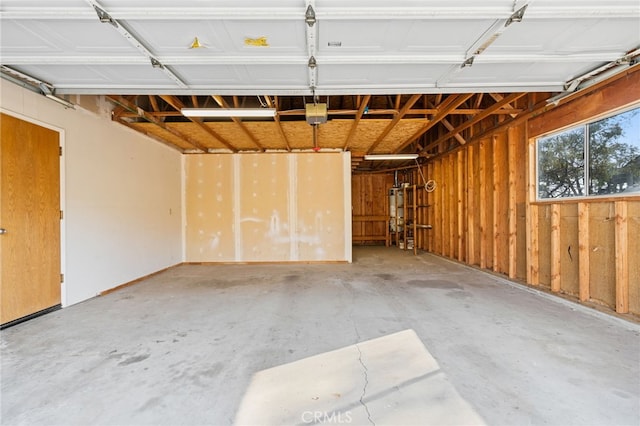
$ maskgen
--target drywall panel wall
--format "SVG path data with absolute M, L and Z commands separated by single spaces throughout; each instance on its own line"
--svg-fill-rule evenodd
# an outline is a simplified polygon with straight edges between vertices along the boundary
M 351 201 L 350 160 L 348 153 L 263 153 L 259 154 L 223 154 L 189 155 L 185 160 L 186 261 L 197 262 L 351 261 Z
M 296 260 L 290 258 L 291 250 L 291 235 L 289 210 L 291 194 L 289 190 L 289 163 L 294 157 L 277 154 L 245 154 L 237 157 L 239 169 L 239 191 L 241 195 L 239 206 L 240 216 L 240 228 L 238 249 L 240 258 L 255 261 L 286 260 Z
M 322 260 L 345 260 L 345 237 L 347 224 L 344 219 L 345 215 L 345 208 L 348 207 L 348 222 L 351 223 L 351 207 L 344 204 L 344 194 L 346 189 L 351 187 L 350 177 L 345 175 L 341 154 L 319 155 L 312 153 L 304 153 L 296 156 L 297 162 L 296 170 L 294 175 L 297 183 L 296 217 L 297 233 L 297 259 Z M 349 246 L 351 243 L 351 233 L 348 234 Z
M 233 209 L 234 205 L 234 183 L 233 178 L 234 168 L 233 157 L 229 155 L 201 155 L 199 156 L 187 156 L 185 160 L 186 166 L 186 182 L 190 182 L 185 188 L 185 202 L 189 209 L 190 214 L 187 219 L 186 230 L 186 240 L 191 243 L 186 245 L 186 259 L 192 262 L 210 261 L 214 260 L 222 262 L 235 260 L 235 242 Z
M 182 231 L 181 208 L 181 162 L 179 153 L 110 120 L 106 104 L 96 101 L 97 114 L 80 108 L 68 109 L 42 96 L 2 80 L 0 104 L 4 112 L 35 123 L 61 130 L 64 138 L 62 205 L 65 212 L 63 223 L 63 271 L 66 279 L 62 287 L 63 305 L 69 305 L 90 298 L 104 291 L 181 262 L 181 239 Z

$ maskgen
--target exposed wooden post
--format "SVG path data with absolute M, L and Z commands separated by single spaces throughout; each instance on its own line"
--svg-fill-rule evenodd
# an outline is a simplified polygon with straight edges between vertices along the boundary
M 509 258 L 508 275 L 512 279 L 516 278 L 517 272 L 517 233 L 516 186 L 516 168 L 518 164 L 516 153 L 516 147 L 519 142 L 520 133 L 516 131 L 516 128 L 510 128 L 508 132 L 507 149 L 508 147 L 508 181 L 509 193 L 508 216 L 509 225 L 508 246 L 508 254 Z
M 475 192 L 474 169 L 474 146 L 469 146 L 467 149 L 467 241 L 467 262 L 472 265 L 476 264 L 475 251 L 475 216 L 476 202 L 474 196 Z
M 454 222 L 457 215 L 457 209 L 455 209 L 454 204 L 456 200 L 456 187 L 455 182 L 456 178 L 455 169 L 455 159 L 453 153 L 448 156 L 448 162 L 447 166 L 450 185 L 449 184 L 448 199 L 448 211 L 449 249 L 448 257 L 452 259 L 456 258 L 455 253 L 457 246 L 455 238 L 455 233 L 457 229 Z
M 480 198 L 478 204 L 480 216 L 480 267 L 484 269 L 487 267 L 487 252 L 486 205 L 487 201 L 486 192 L 486 174 L 485 172 L 487 159 L 486 158 L 486 142 L 484 139 L 479 142 L 479 172 Z
M 527 142 L 526 160 L 527 172 L 526 176 L 527 194 L 525 203 L 526 215 L 525 221 L 526 231 L 526 244 L 527 250 L 526 265 L 527 283 L 531 285 L 538 285 L 539 281 L 539 260 L 538 231 L 538 215 L 537 206 L 532 204 L 536 199 L 536 177 L 535 173 L 536 167 L 535 144 L 525 135 Z
M 530 265 L 528 273 L 529 275 L 528 280 L 531 285 L 539 285 L 539 207 L 533 204 L 529 206 L 529 213 L 530 243 L 528 248 L 529 254 L 529 265 Z
M 435 210 L 433 207 L 435 203 L 435 197 L 433 192 L 429 192 L 426 197 L 427 201 L 427 205 L 430 205 L 427 209 L 427 216 L 428 220 L 425 224 L 435 224 Z M 427 246 L 429 252 L 433 252 L 434 248 L 433 242 L 435 233 L 431 233 L 431 237 L 427 232 Z M 433 178 L 435 174 L 433 162 L 427 165 L 427 177 Z
M 458 150 L 456 160 L 457 174 L 456 178 L 457 182 L 457 229 L 458 233 L 457 237 L 458 251 L 458 261 L 464 261 L 465 257 L 463 252 L 464 248 L 464 218 L 465 220 L 463 199 L 464 195 L 463 179 L 464 173 L 464 150 Z
M 499 184 L 501 177 L 501 171 L 503 166 L 502 162 L 503 154 L 500 149 L 496 149 L 498 137 L 495 134 L 492 138 L 492 146 L 494 147 L 492 159 L 492 212 L 492 226 L 493 240 L 491 257 L 492 255 L 492 270 L 496 272 L 500 272 L 498 254 L 498 247 L 501 243 L 500 239 L 499 214 L 500 199 Z
M 579 256 L 579 297 L 580 301 L 589 301 L 590 296 L 589 249 L 590 251 L 589 235 L 589 204 L 582 202 L 578 204 L 578 234 Z
M 629 272 L 628 249 L 628 222 L 627 201 L 617 201 L 615 204 L 615 256 L 616 278 L 616 312 L 621 313 L 629 313 Z
M 561 288 L 561 277 L 560 232 L 560 204 L 551 204 L 551 260 L 551 290 L 554 292 L 559 292 Z

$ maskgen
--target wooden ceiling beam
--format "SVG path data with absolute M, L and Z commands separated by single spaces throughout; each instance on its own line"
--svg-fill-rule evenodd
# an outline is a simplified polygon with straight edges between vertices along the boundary
M 149 100 L 151 105 L 154 112 L 158 112 L 160 109 L 155 95 L 149 95 Z
M 399 112 L 393 119 L 386 127 L 376 140 L 369 148 L 366 153 L 372 153 L 375 149 L 393 129 L 398 123 L 421 97 L 421 94 L 414 94 L 405 104 Z
M 489 95 L 497 102 L 501 101 L 503 98 L 504 97 L 500 94 L 496 93 L 490 93 Z M 509 114 L 513 119 L 517 114 L 515 113 L 511 113 Z M 512 108 L 511 103 L 507 103 L 505 106 Z
M 454 130 L 454 126 L 445 118 L 443 118 L 441 122 L 447 129 L 447 130 L 452 131 Z M 459 133 L 455 133 L 454 137 L 455 137 L 458 142 L 462 145 L 466 145 L 466 141 Z
M 186 143 L 204 152 L 207 152 L 207 148 L 201 145 L 199 142 L 188 136 L 183 134 L 175 129 L 169 127 L 162 121 L 146 112 L 135 104 L 122 96 L 107 96 L 107 99 L 119 105 L 132 112 L 136 112 L 138 117 L 142 118 L 152 123 L 174 135 Z M 123 120 L 118 120 L 118 122 L 123 123 Z
M 476 99 L 474 104 L 474 108 L 479 109 L 484 95 L 483 93 L 479 93 L 478 95 L 477 93 Z
M 353 124 L 352 124 L 347 138 L 343 147 L 343 151 L 348 150 L 349 145 L 356 132 L 359 122 L 370 100 L 371 95 L 366 95 L 363 100 L 358 97 L 360 101 L 359 107 L 356 113 Z
M 282 126 L 278 113 L 275 114 L 274 119 L 279 133 L 282 139 L 285 143 L 287 151 L 291 151 L 290 144 Z M 265 96 L 267 103 L 269 107 L 276 108 L 276 112 L 278 109 L 278 97 L 275 97 L 273 101 L 272 101 L 270 96 Z
M 150 132 L 143 130 L 124 120 L 115 120 L 120 124 L 130 128 L 139 133 L 141 133 L 163 144 L 184 154 L 185 150 L 178 146 L 173 143 L 169 142 Z
M 453 94 L 449 96 L 437 106 L 438 112 L 410 137 L 395 150 L 394 154 L 399 152 L 419 138 L 448 115 L 452 111 L 472 97 L 474 94 Z
M 239 127 L 249 138 L 261 151 L 265 150 L 263 146 L 260 143 L 252 132 L 247 128 L 239 117 L 230 117 L 234 123 L 236 123 Z M 230 108 L 230 107 L 223 97 L 219 95 L 210 95 L 218 105 L 223 108 Z
M 216 132 L 204 123 L 201 118 L 195 117 L 186 117 L 191 121 L 197 125 L 203 130 L 233 152 L 237 152 L 238 149 Z M 161 98 L 170 105 L 178 111 L 184 107 L 182 101 L 175 96 L 166 95 L 162 95 Z M 209 151 L 205 147 L 205 152 Z
M 474 124 L 489 116 L 491 112 L 499 109 L 503 106 L 516 100 L 528 94 L 524 92 L 522 93 L 515 93 L 503 98 L 490 107 L 486 109 L 469 120 L 453 129 L 448 133 L 442 136 L 435 141 L 428 144 L 423 150 L 428 150 L 434 147 L 473 125 Z

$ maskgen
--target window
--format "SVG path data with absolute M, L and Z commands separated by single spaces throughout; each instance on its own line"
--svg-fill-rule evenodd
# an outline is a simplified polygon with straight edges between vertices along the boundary
M 538 161 L 538 197 L 542 199 L 619 194 L 640 195 L 640 106 L 608 117 L 571 128 L 537 139 Z

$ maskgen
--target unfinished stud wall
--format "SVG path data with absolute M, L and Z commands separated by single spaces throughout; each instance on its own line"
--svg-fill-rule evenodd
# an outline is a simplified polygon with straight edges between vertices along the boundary
M 426 206 L 419 221 L 433 226 L 433 230 L 423 231 L 426 237 L 415 239 L 418 248 L 499 273 L 527 284 L 570 296 L 584 302 L 602 305 L 622 313 L 640 314 L 640 237 L 640 196 L 537 201 L 535 191 L 535 137 L 586 120 L 640 101 L 640 71 L 636 68 L 628 73 L 596 88 L 575 99 L 528 120 L 522 119 L 509 126 L 499 126 L 489 135 L 479 123 L 479 136 L 455 150 L 440 155 L 422 167 L 426 179 L 436 180 L 437 190 L 422 195 L 427 199 L 418 203 Z M 367 182 L 375 176 L 360 175 L 353 191 L 371 186 Z M 369 202 L 357 204 L 354 200 L 354 214 L 370 214 Z M 380 190 L 372 204 L 386 205 L 386 191 Z M 414 182 L 419 182 L 419 174 L 414 173 Z
M 350 158 L 349 153 L 278 153 L 262 154 L 225 154 L 189 155 L 185 157 L 185 208 L 186 212 L 185 255 L 187 262 L 351 261 Z
M 380 194 L 387 194 L 388 189 L 393 186 L 393 176 L 386 174 L 357 174 L 352 177 L 352 192 L 353 230 L 353 240 L 354 244 L 365 244 L 384 243 L 387 238 L 389 223 L 389 203 L 382 200 Z
M 500 130 L 475 140 L 460 149 L 439 156 L 424 167 L 423 172 L 438 183 L 438 190 L 428 195 L 428 219 L 434 227 L 429 241 L 418 242 L 419 248 L 487 269 L 550 291 L 570 295 L 582 301 L 603 305 L 622 313 L 640 314 L 640 271 L 635 265 L 640 264 L 640 241 L 630 236 L 640 235 L 640 196 L 537 201 L 535 197 L 535 137 L 554 130 L 589 119 L 640 100 L 640 72 L 635 72 L 614 81 L 590 93 L 532 119 Z

